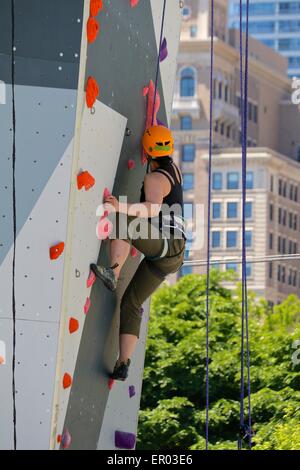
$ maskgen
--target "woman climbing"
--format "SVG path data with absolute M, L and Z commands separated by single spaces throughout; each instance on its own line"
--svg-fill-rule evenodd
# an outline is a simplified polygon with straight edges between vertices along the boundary
M 106 209 L 111 210 L 115 215 L 114 225 L 116 229 L 116 238 L 110 240 L 111 267 L 91 265 L 91 269 L 110 291 L 115 291 L 121 270 L 129 254 L 131 244 L 145 256 L 128 286 L 121 300 L 119 356 L 111 376 L 114 380 L 123 380 L 127 379 L 130 360 L 139 337 L 141 318 L 141 306 L 145 301 L 160 285 L 168 274 L 177 272 L 183 264 L 186 238 L 184 232 L 182 178 L 181 174 L 171 157 L 174 150 L 174 139 L 170 130 L 163 126 L 154 126 L 145 131 L 143 138 L 143 146 L 146 153 L 150 171 L 145 176 L 139 204 L 129 204 L 120 202 L 113 196 L 109 196 L 105 201 Z M 120 232 L 124 233 L 124 223 L 126 226 L 125 239 L 121 239 Z

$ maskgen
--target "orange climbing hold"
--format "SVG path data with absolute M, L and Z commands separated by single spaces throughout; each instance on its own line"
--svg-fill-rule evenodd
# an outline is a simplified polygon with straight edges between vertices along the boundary
M 95 18 L 91 16 L 88 21 L 87 24 L 87 35 L 88 41 L 89 43 L 93 43 L 96 39 L 98 35 L 100 28 L 100 26 L 98 22 Z
M 50 258 L 51 260 L 55 260 L 59 258 L 62 254 L 64 250 L 65 245 L 64 242 L 62 242 L 58 244 L 51 247 L 49 251 L 50 251 Z
M 69 330 L 70 334 L 72 334 L 78 330 L 79 328 L 79 324 L 78 320 L 72 317 L 71 317 L 69 321 Z
M 130 0 L 131 6 L 133 8 L 137 6 L 139 2 L 139 0 Z
M 88 108 L 92 108 L 93 107 L 100 92 L 99 86 L 96 80 L 91 76 L 90 76 L 87 81 L 86 92 L 86 103 Z
M 98 14 L 103 8 L 103 0 L 91 0 L 90 3 L 90 15 L 94 17 L 96 17 Z
M 63 379 L 63 388 L 65 389 L 69 388 L 72 384 L 72 377 L 69 375 L 71 374 L 65 373 Z
M 77 186 L 80 191 L 84 186 L 85 190 L 86 191 L 87 191 L 93 187 L 95 183 L 95 178 L 87 171 L 85 171 L 83 172 L 77 176 Z
M 0 356 L 0 365 L 4 365 L 5 363 L 5 358 L 2 356 Z
M 61 443 L 62 437 L 61 435 L 57 435 L 57 443 Z

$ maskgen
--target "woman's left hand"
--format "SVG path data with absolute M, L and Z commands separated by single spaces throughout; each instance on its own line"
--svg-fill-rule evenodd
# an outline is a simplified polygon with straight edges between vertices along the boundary
M 119 210 L 119 202 L 117 198 L 112 195 L 111 195 L 107 197 L 104 202 L 105 209 L 111 212 L 111 208 L 108 206 L 112 206 L 113 207 L 115 212 L 118 212 Z

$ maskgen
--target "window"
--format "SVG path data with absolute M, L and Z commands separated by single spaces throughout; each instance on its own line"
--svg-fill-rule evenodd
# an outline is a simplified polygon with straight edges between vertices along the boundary
M 221 81 L 219 81 L 218 86 L 218 98 L 221 99 L 222 99 L 222 94 L 223 86 Z
M 229 138 L 230 138 L 230 132 L 231 128 L 229 124 L 226 128 L 226 137 Z
M 253 105 L 253 119 L 254 123 L 257 123 L 258 121 L 258 107 L 257 105 Z
M 184 203 L 184 216 L 187 221 L 193 219 L 193 203 Z
M 274 188 L 274 177 L 272 174 L 270 177 L 270 191 L 273 192 Z
M 286 238 L 282 238 L 282 253 L 285 254 L 286 252 Z
M 221 264 L 216 262 L 215 261 L 212 265 L 212 269 L 219 270 L 221 270 Z
M 180 271 L 180 275 L 181 277 L 187 275 L 192 274 L 192 267 L 190 266 L 183 266 Z
M 220 134 L 223 135 L 224 135 L 224 123 L 222 122 L 220 126 Z
M 278 223 L 281 224 L 282 220 L 282 209 L 280 208 L 278 208 Z
M 294 196 L 294 201 L 297 202 L 298 202 L 298 186 L 295 187 Z
M 183 190 L 190 190 L 194 188 L 194 174 L 190 173 L 184 173 L 183 176 Z
M 227 173 L 227 189 L 231 190 L 238 189 L 239 187 L 239 176 L 238 172 L 229 172 L 231 173 Z
M 282 14 L 289 14 L 300 13 L 300 2 L 296 2 L 295 1 L 291 2 L 279 3 L 279 13 Z M 274 5 L 275 7 L 275 4 Z
M 282 212 L 282 222 L 283 226 L 286 226 L 287 212 L 287 210 L 283 209 Z
M 291 254 L 293 253 L 293 242 L 291 241 L 289 241 L 288 248 L 288 253 Z
M 285 266 L 282 266 L 281 280 L 283 284 L 284 283 L 286 282 L 286 270 Z
M 294 271 L 293 274 L 293 279 L 292 283 L 295 288 L 297 285 L 297 271 Z
M 245 205 L 245 217 L 249 219 L 251 219 L 253 216 L 253 203 L 251 201 L 247 201 Z
M 300 145 L 298 145 L 297 152 L 297 159 L 299 163 L 300 160 Z
M 219 202 L 213 202 L 212 205 L 212 215 L 213 219 L 220 219 L 221 217 L 221 203 Z
M 180 95 L 183 97 L 193 97 L 195 94 L 195 73 L 193 69 L 189 67 L 182 70 L 181 74 L 180 89 Z
M 300 21 L 298 20 L 285 20 L 283 21 L 279 21 L 279 32 L 291 33 L 294 32 L 299 32 L 300 28 Z
M 269 279 L 272 279 L 273 277 L 273 263 L 271 262 L 269 262 Z
M 227 102 L 228 102 L 228 91 L 229 89 L 227 83 L 224 87 L 224 101 Z
M 291 213 L 289 213 L 289 228 L 292 229 L 293 225 L 293 214 Z
M 181 130 L 191 130 L 192 128 L 192 120 L 191 116 L 182 116 L 180 120 L 180 124 Z
M 250 101 L 248 104 L 248 119 L 251 120 L 252 120 L 252 104 Z
M 282 195 L 282 181 L 280 178 L 278 181 L 278 194 L 281 195 Z
M 294 218 L 293 227 L 294 230 L 297 230 L 297 214 L 294 214 Z
M 198 28 L 197 25 L 192 25 L 190 28 L 190 36 L 193 38 L 197 37 L 198 32 Z
M 247 277 L 251 277 L 252 275 L 252 264 L 248 263 L 246 265 L 246 275 Z
M 194 144 L 184 144 L 182 148 L 182 161 L 187 162 L 193 162 L 195 158 L 195 151 L 196 149 Z
M 246 189 L 253 189 L 254 185 L 254 175 L 252 171 L 248 171 L 250 172 L 247 172 L 246 179 Z
M 227 205 L 227 218 L 237 218 L 238 214 L 238 206 L 237 202 L 228 202 Z
M 287 191 L 287 184 L 285 181 L 283 185 L 283 189 L 282 193 L 283 197 L 286 197 Z
M 273 217 L 274 213 L 273 215 L 274 211 L 274 207 L 273 204 L 270 204 L 269 207 L 269 220 L 272 221 L 273 221 Z
M 252 230 L 247 230 L 245 233 L 245 241 L 246 247 L 252 247 Z
M 290 186 L 289 197 L 290 200 L 293 200 L 294 187 L 292 183 Z
M 236 248 L 237 246 L 237 231 L 227 231 L 226 238 L 226 244 L 227 248 Z
M 273 248 L 273 233 L 269 233 L 269 249 L 272 250 Z
M 232 270 L 237 273 L 238 270 L 237 263 L 231 262 L 227 263 L 226 264 L 226 269 L 227 271 Z
M 185 5 L 182 11 L 182 14 L 184 19 L 188 19 L 190 17 L 191 13 L 191 11 L 190 7 L 186 6 Z
M 281 265 L 278 265 L 277 270 L 277 279 L 280 283 L 281 279 L 281 270 L 282 272 L 281 267 L 282 269 Z
M 216 190 L 222 190 L 222 173 L 218 172 L 214 173 L 213 174 L 213 189 Z
M 212 234 L 212 248 L 219 248 L 221 245 L 221 232 L 219 231 L 213 231 Z

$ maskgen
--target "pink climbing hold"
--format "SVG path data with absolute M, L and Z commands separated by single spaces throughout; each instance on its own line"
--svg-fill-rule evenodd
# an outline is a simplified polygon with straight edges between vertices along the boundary
M 111 197 L 111 194 L 108 188 L 105 188 L 103 194 L 103 198 L 104 202 L 110 195 Z
M 133 8 L 137 6 L 139 2 L 139 0 L 130 0 L 131 6 Z
M 109 236 L 113 229 L 113 225 L 109 219 L 108 219 L 104 216 L 102 216 L 98 222 L 96 230 L 98 240 L 107 240 Z
M 129 396 L 131 399 L 134 395 L 135 397 L 136 392 L 135 391 L 135 387 L 136 386 L 133 385 L 129 386 Z
M 91 306 L 91 301 L 89 297 L 86 300 L 86 302 L 84 306 L 84 313 L 87 314 Z
M 115 382 L 115 380 L 111 378 L 109 378 L 108 382 L 108 386 L 109 390 L 112 390 L 112 388 Z
M 155 89 L 155 85 L 151 79 L 148 87 L 144 87 L 143 91 L 143 95 L 148 97 L 147 102 L 147 114 L 145 130 L 151 127 L 152 125 L 152 114 L 153 116 L 153 125 L 157 125 L 157 114 L 160 107 L 161 99 L 160 101 L 160 96 L 158 92 L 156 92 L 155 107 L 154 104 Z M 142 157 L 141 155 L 142 164 L 145 164 L 147 161 L 146 154 L 143 148 L 142 149 Z M 154 115 L 153 114 L 153 106 L 154 106 Z
M 62 449 L 66 449 L 70 447 L 71 443 L 71 435 L 67 428 L 65 429 L 62 436 L 61 437 L 61 445 Z
M 128 168 L 128 170 L 131 170 L 135 168 L 135 161 L 131 159 L 129 159 L 127 164 Z
M 138 253 L 138 250 L 134 247 L 131 248 L 131 253 L 130 253 L 133 258 L 137 257 Z
M 91 270 L 88 278 L 87 281 L 87 288 L 88 288 L 92 287 L 96 280 L 96 276 Z
M 115 447 L 123 449 L 126 449 L 131 450 L 135 448 L 136 440 L 136 436 L 134 435 L 136 434 L 119 431 L 115 431 Z

